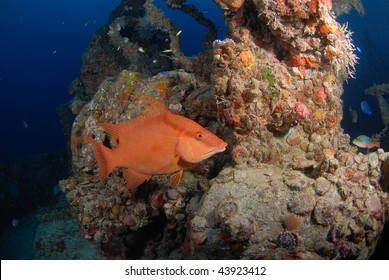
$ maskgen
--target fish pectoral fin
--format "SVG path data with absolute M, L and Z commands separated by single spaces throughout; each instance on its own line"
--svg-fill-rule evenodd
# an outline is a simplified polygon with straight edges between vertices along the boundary
M 176 188 L 180 182 L 182 178 L 183 174 L 183 170 L 179 170 L 181 171 L 178 171 L 174 173 L 170 174 L 170 184 L 172 188 Z
M 131 190 L 136 188 L 144 182 L 149 180 L 151 177 L 151 176 L 139 173 L 137 173 L 129 169 L 125 169 L 123 172 L 127 185 L 128 189 Z

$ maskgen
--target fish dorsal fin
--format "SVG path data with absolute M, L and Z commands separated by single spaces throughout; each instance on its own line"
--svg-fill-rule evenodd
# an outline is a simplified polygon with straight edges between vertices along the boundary
M 128 130 L 131 126 L 131 124 L 142 119 L 160 115 L 170 112 L 169 110 L 163 102 L 154 98 L 154 97 L 142 93 L 134 92 L 127 95 L 136 99 L 135 101 L 127 100 L 125 102 L 139 106 L 141 106 L 147 110 L 139 116 L 129 122 L 125 123 L 118 124 L 106 123 L 98 123 L 97 125 L 103 128 L 111 138 L 115 139 L 120 141 L 120 135 L 125 135 Z
M 128 100 L 124 102 L 128 102 L 127 103 L 143 107 L 147 110 L 141 114 L 141 115 L 126 123 L 117 124 L 105 123 L 98 123 L 97 125 L 103 128 L 110 137 L 120 142 L 121 135 L 126 135 L 130 127 L 138 121 L 142 120 L 142 119 L 151 117 L 156 116 L 170 112 L 166 105 L 162 101 L 158 100 L 151 96 L 144 94 L 135 92 L 128 95 L 137 99 L 134 101 Z
M 147 110 L 139 117 L 148 117 L 155 116 L 163 114 L 170 112 L 166 105 L 161 101 L 151 96 L 144 94 L 136 92 L 131 92 L 133 93 L 128 94 L 130 98 L 132 97 L 136 100 L 132 101 L 130 100 L 126 101 L 127 103 L 140 106 L 145 108 Z

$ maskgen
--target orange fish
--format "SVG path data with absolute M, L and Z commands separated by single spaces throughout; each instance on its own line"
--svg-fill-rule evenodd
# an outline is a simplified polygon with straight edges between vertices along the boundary
M 101 123 L 97 124 L 104 129 L 110 137 L 116 139 L 117 145 L 111 149 L 105 146 L 91 137 L 87 137 L 87 141 L 91 143 L 100 169 L 100 180 L 104 179 L 117 167 L 125 168 L 123 173 L 129 189 L 134 189 L 154 175 L 159 174 L 170 174 L 170 185 L 175 188 L 179 183 L 183 175 L 183 170 L 215 154 L 225 151 L 227 143 L 195 122 L 185 117 L 171 113 L 164 103 L 150 96 L 134 93 L 137 98 L 145 104 L 137 103 L 146 108 L 145 113 L 130 122 L 119 124 Z

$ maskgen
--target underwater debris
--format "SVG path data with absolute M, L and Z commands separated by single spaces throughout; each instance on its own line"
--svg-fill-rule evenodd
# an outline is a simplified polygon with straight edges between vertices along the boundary
M 381 134 L 385 136 L 387 131 L 388 131 L 389 125 L 389 106 L 384 97 L 385 94 L 389 92 L 389 84 L 387 83 L 383 83 L 385 84 L 375 85 L 365 90 L 365 94 L 368 95 L 372 95 L 376 97 L 379 105 L 381 116 L 382 122 L 385 127 L 383 131 L 379 134 Z

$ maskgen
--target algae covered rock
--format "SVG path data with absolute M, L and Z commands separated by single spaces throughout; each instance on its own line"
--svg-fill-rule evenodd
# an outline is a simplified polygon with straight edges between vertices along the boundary
M 225 168 L 211 183 L 211 187 L 205 195 L 196 215 L 190 222 L 192 229 L 191 240 L 194 245 L 196 252 L 231 258 L 267 259 L 272 258 L 298 258 L 305 259 L 307 255 L 325 259 L 365 259 L 373 253 L 380 233 L 383 229 L 384 213 L 387 206 L 387 194 L 381 192 L 377 181 L 367 180 L 367 173 L 360 174 L 361 183 L 342 177 L 343 167 L 338 171 L 338 181 L 329 185 L 326 193 L 322 195 L 315 192 L 315 186 L 326 180 L 326 175 L 315 180 L 296 171 L 287 170 L 269 165 L 260 164 L 256 166 L 237 166 L 233 168 Z M 289 183 L 297 178 L 299 185 L 305 185 L 305 188 L 296 188 L 296 183 Z M 282 255 L 278 255 L 279 248 L 286 249 Z M 374 207 L 366 206 L 375 203 Z M 348 193 L 343 192 L 347 187 Z

